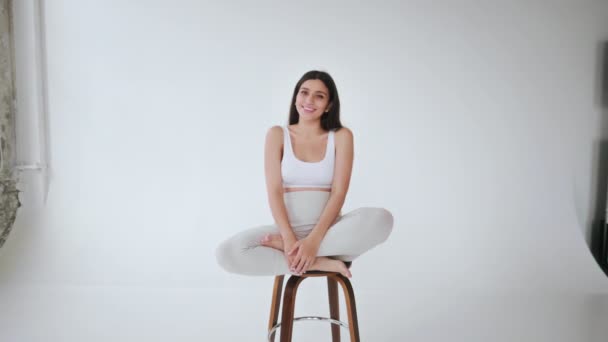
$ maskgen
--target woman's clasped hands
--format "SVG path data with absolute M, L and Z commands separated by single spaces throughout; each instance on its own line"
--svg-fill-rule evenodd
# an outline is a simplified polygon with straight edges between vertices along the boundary
M 310 236 L 297 241 L 289 248 L 285 248 L 286 255 L 289 263 L 290 271 L 296 275 L 300 275 L 306 272 L 315 262 L 320 243 L 320 241 L 309 235 Z

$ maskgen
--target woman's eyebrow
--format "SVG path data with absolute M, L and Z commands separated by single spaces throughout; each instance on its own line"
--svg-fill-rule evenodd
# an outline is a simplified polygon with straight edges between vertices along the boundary
M 326 95 L 327 95 L 325 92 L 321 91 L 316 91 L 316 93 L 320 93 Z M 307 87 L 302 87 L 299 89 L 304 90 L 309 90 L 311 89 L 305 88 Z

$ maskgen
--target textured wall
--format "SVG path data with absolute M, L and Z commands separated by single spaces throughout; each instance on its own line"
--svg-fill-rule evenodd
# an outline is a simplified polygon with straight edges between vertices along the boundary
M 16 187 L 16 182 L 13 176 L 13 169 L 14 133 L 14 108 L 12 104 L 14 96 L 14 76 L 12 60 L 13 53 L 11 23 L 11 0 L 0 0 L 0 147 L 1 151 L 0 160 L 0 246 L 1 248 L 8 236 L 15 220 L 17 210 L 20 204 Z

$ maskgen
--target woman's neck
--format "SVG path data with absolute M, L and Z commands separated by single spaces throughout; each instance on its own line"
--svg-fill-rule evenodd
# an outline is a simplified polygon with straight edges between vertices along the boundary
M 320 121 L 314 121 L 310 122 L 304 121 L 299 121 L 296 125 L 298 128 L 298 132 L 301 136 L 306 137 L 311 137 L 318 136 L 324 133 L 324 130 L 321 128 Z

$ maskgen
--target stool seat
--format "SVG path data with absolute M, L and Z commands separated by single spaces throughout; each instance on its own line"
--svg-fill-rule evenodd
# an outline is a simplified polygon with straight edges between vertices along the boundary
M 360 342 L 354 292 L 350 280 L 337 272 L 309 271 L 301 275 L 291 275 L 288 280 L 283 293 L 282 304 L 281 323 L 277 322 L 281 303 L 281 297 L 283 290 L 283 282 L 285 275 L 280 275 L 275 277 L 268 329 L 268 340 L 274 342 L 275 334 L 277 329 L 281 328 L 280 342 L 290 342 L 292 339 L 293 323 L 298 321 L 307 320 L 312 320 L 323 321 L 331 323 L 332 342 L 340 342 L 340 327 L 347 328 L 350 334 L 350 341 L 356 342 Z M 330 317 L 311 316 L 299 317 L 294 317 L 295 303 L 297 290 L 301 282 L 305 279 L 311 277 L 327 277 L 328 293 Z M 343 290 L 346 303 L 348 319 L 348 324 L 339 320 L 339 308 L 338 283 L 340 284 Z M 346 266 L 350 268 L 352 262 L 345 262 Z

